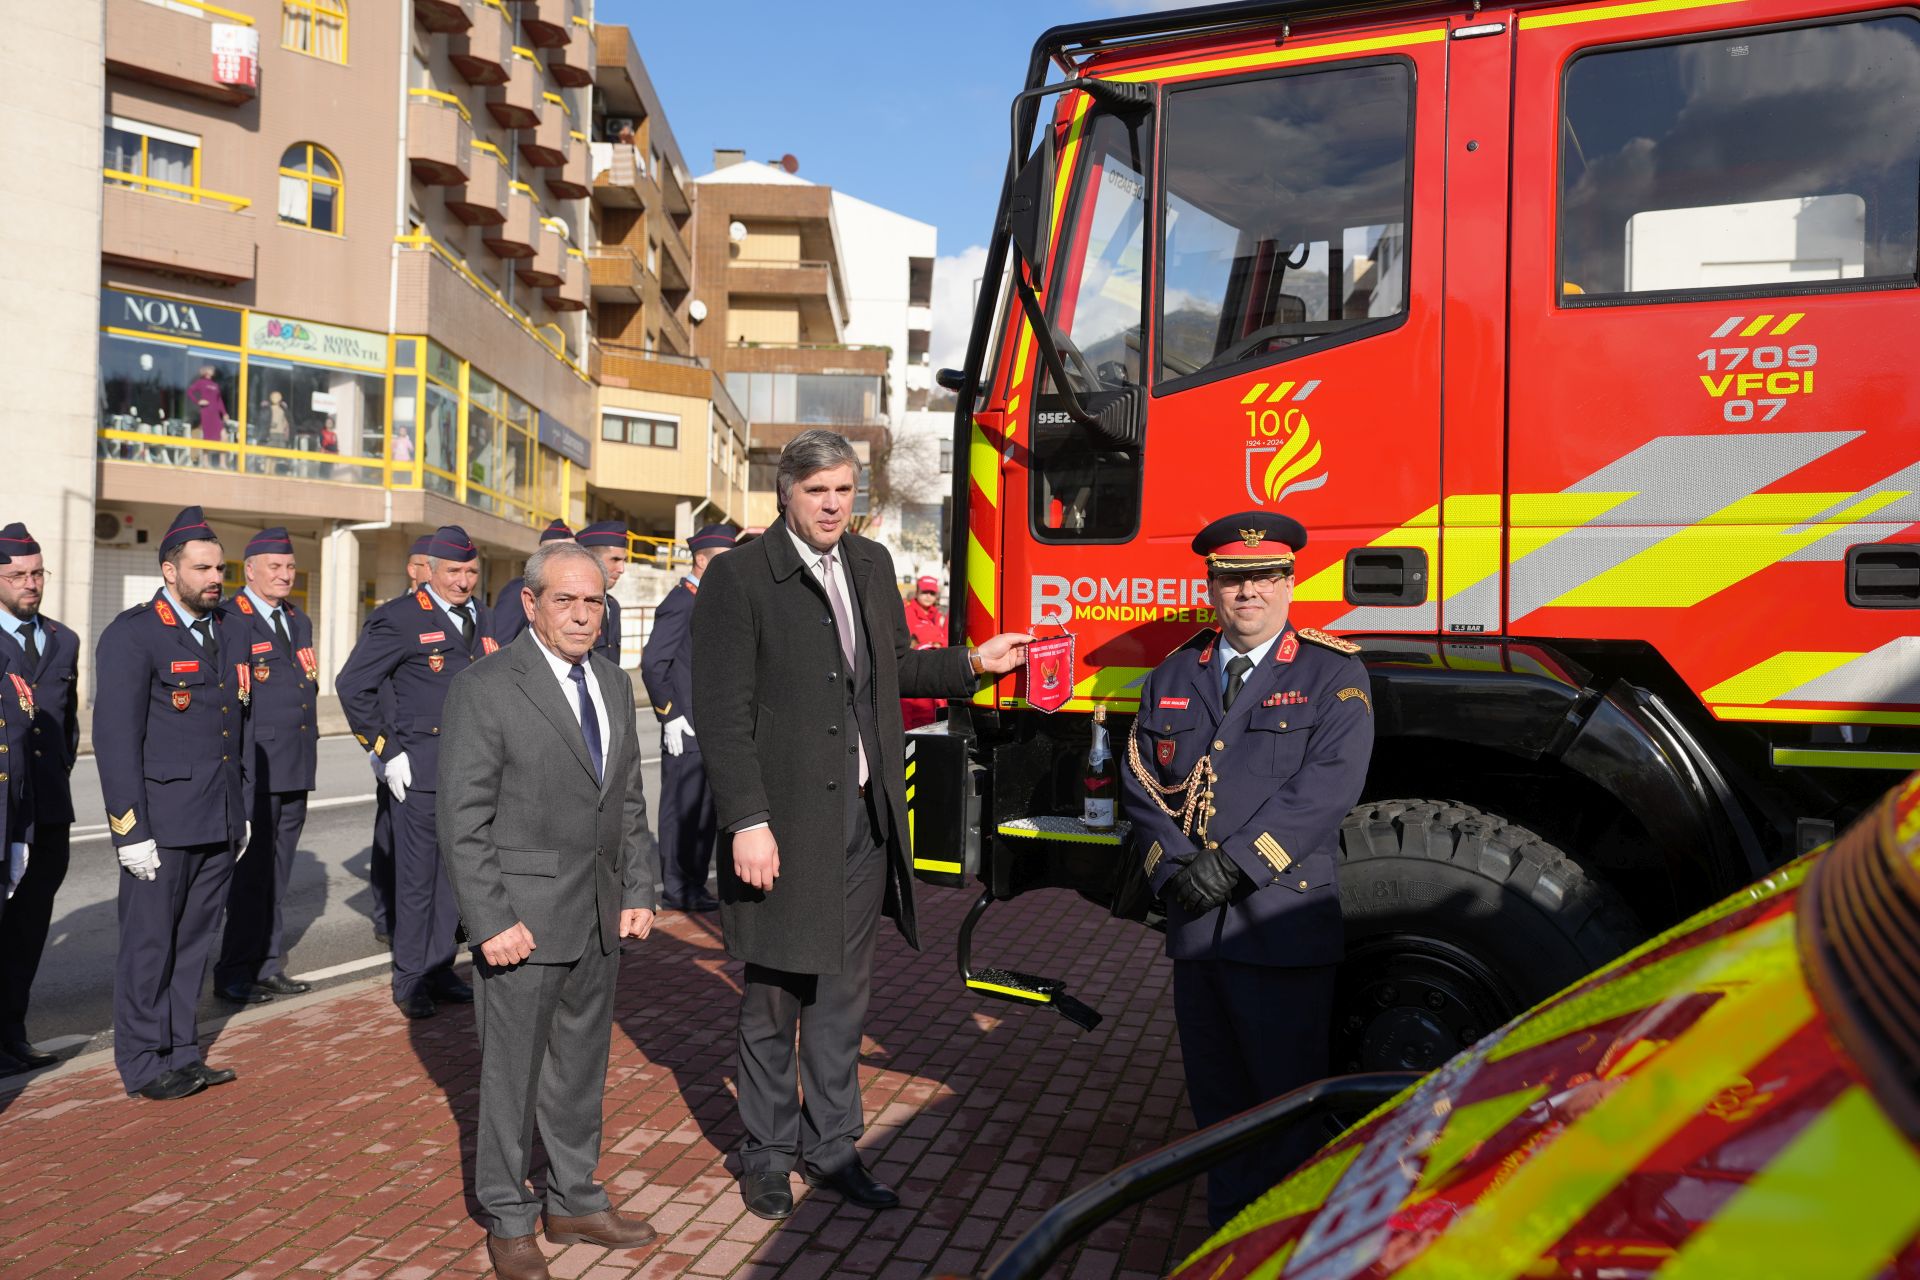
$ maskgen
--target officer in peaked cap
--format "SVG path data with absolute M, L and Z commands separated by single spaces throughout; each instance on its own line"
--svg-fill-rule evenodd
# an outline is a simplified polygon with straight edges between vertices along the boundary
M 579 531 L 574 540 L 581 545 L 590 548 L 600 560 L 607 577 L 606 607 L 601 635 L 595 647 L 618 666 L 621 660 L 621 608 L 612 591 L 623 575 L 628 561 L 629 535 L 624 524 L 616 519 L 591 523 Z
M 444 525 L 427 542 L 430 575 L 425 585 L 374 610 L 335 682 L 342 706 L 355 737 L 384 765 L 384 783 L 394 801 L 395 885 L 392 921 L 394 1002 L 410 1018 L 432 1017 L 439 1002 L 471 1003 L 472 989 L 453 974 L 459 911 L 440 862 L 435 814 L 438 749 L 443 704 L 453 676 L 499 648 L 488 631 L 488 611 L 473 600 L 479 577 L 478 550 L 462 528 Z
M 118 889 L 119 946 L 115 983 L 114 1056 L 127 1092 L 158 1100 L 180 1098 L 234 1078 L 234 1072 L 207 1068 L 197 1042 L 196 1007 L 237 852 L 247 844 L 252 785 L 251 634 L 218 609 L 224 564 L 222 546 L 197 505 L 180 511 L 159 543 L 163 585 L 151 600 L 121 613 L 102 633 L 96 651 L 97 684 L 92 733 L 111 838 L 123 870 Z
M 1286 516 L 1255 511 L 1225 517 L 1206 526 L 1191 545 L 1204 560 L 1217 626 L 1200 632 L 1156 667 L 1145 680 L 1123 771 L 1123 796 L 1134 848 L 1153 893 L 1165 903 L 1167 950 L 1174 967 L 1175 1007 L 1192 1110 L 1202 1128 L 1325 1075 L 1335 971 L 1343 946 L 1338 884 L 1340 824 L 1362 791 L 1374 737 L 1369 682 L 1357 645 L 1289 622 L 1295 554 L 1308 542 L 1304 527 Z M 1313 1149 L 1315 1136 L 1303 1128 L 1295 1137 L 1220 1164 L 1209 1174 L 1208 1219 L 1217 1229 Z
M 392 941 L 392 906 L 394 894 L 394 847 L 390 792 L 385 783 L 385 766 L 377 755 L 369 751 L 369 759 L 376 781 L 376 817 L 369 855 L 369 887 L 372 900 L 372 921 L 374 936 L 380 944 L 390 946 Z M 397 599 L 408 598 L 427 582 L 429 575 L 429 550 L 434 535 L 426 534 L 415 539 L 411 545 L 405 569 L 409 584 Z M 388 689 L 383 695 L 383 714 L 392 723 L 391 695 Z
M 727 524 L 701 527 L 688 541 L 693 570 L 658 604 L 641 662 L 641 676 L 662 731 L 661 796 L 658 830 L 662 864 L 662 903 L 669 909 L 710 912 L 720 905 L 706 888 L 716 837 L 716 815 L 700 749 L 691 724 L 692 674 L 691 618 L 699 584 L 709 562 L 735 545 L 737 532 Z
M 524 578 L 516 575 L 494 597 L 492 613 L 492 636 L 502 648 L 513 641 L 529 624 L 521 597 Z M 553 542 L 573 540 L 573 531 L 563 522 L 556 518 L 541 533 L 538 540 L 541 545 Z
M 25 874 L 15 885 L 0 933 L 0 1069 L 48 1067 L 57 1059 L 34 1048 L 25 1027 L 30 995 L 49 930 L 55 897 L 68 871 L 71 827 L 75 817 L 70 786 L 79 740 L 77 681 L 81 642 L 75 631 L 42 613 L 46 579 L 42 549 L 22 523 L 16 522 L 0 529 L 0 655 L 13 659 L 27 688 L 24 696 L 9 677 L 0 677 L 0 711 L 11 729 L 23 695 L 32 706 L 29 748 L 13 748 L 0 758 L 15 762 L 0 767 L 15 786 L 31 786 L 33 809 Z
M 246 657 L 251 663 L 251 714 L 254 726 L 252 837 L 235 868 L 228 895 L 226 926 L 214 975 L 216 994 L 233 1003 L 248 1004 L 310 989 L 286 975 L 283 902 L 316 774 L 318 669 L 310 618 L 292 599 L 297 567 L 291 539 L 285 527 L 270 527 L 253 535 L 243 552 L 244 589 L 221 606 L 222 614 L 247 636 Z
M 34 820 L 31 757 L 32 733 L 36 710 L 25 659 L 6 646 L 0 644 L 0 918 L 10 933 L 18 924 L 6 907 L 20 888 L 29 870 L 29 841 Z M 0 1055 L 0 1070 L 16 1070 L 43 1063 L 18 1062 L 16 1054 Z M 0 553 L 0 575 L 6 575 L 11 559 Z

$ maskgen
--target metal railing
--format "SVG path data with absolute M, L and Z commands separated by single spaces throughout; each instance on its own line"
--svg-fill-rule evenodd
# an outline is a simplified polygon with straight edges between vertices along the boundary
M 104 169 L 102 178 L 107 184 L 133 187 L 147 194 L 179 193 L 185 203 L 213 202 L 227 205 L 230 211 L 239 212 L 250 207 L 251 199 L 193 185 L 181 184 L 113 169 Z
M 250 27 L 255 25 L 255 19 L 249 15 L 200 0 L 162 0 L 155 7 L 176 11 L 191 10 L 229 22 Z
M 459 98 L 449 92 L 422 87 L 411 87 L 408 92 L 412 96 L 428 99 L 450 106 L 457 111 L 467 123 L 472 124 L 472 117 L 468 109 Z

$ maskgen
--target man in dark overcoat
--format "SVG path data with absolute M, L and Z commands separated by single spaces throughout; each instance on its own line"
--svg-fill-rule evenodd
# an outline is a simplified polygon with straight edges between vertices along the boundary
M 884 911 L 917 948 L 906 819 L 901 695 L 970 698 L 980 675 L 1009 673 L 1023 661 L 1030 635 L 1001 634 L 972 649 L 913 650 L 888 551 L 849 531 L 860 463 L 849 441 L 831 431 L 809 430 L 782 451 L 776 480 L 783 520 L 762 537 L 712 562 L 696 599 L 692 628 L 694 726 L 706 759 L 720 828 L 730 834 L 731 855 L 719 858 L 722 923 L 729 953 L 747 963 L 738 1032 L 740 1109 L 747 1137 L 740 1154 L 742 1199 L 753 1214 L 777 1220 L 792 1211 L 790 1172 L 798 1162 L 807 1181 L 871 1208 L 897 1205 L 898 1197 L 865 1170 L 854 1147 L 863 1127 L 856 1068 L 878 917 Z

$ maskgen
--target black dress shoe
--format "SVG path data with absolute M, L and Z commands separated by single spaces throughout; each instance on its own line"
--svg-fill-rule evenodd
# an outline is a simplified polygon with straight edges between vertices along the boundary
M 229 1083 L 237 1079 L 237 1073 L 230 1069 L 213 1069 L 202 1062 L 183 1069 L 194 1074 L 208 1087 Z
M 374 938 L 379 945 L 391 947 L 392 943 L 392 936 L 390 931 L 384 931 L 380 928 L 376 926 L 374 929 Z
M 718 899 L 703 890 L 690 898 L 683 909 L 694 912 L 712 912 L 719 910 L 720 904 Z
M 277 974 L 268 978 L 259 980 L 254 983 L 255 988 L 274 995 L 293 995 L 307 992 L 312 989 L 309 983 L 292 979 L 283 974 Z
M 471 985 L 450 974 L 443 974 L 427 979 L 427 989 L 434 1000 L 443 1003 L 472 1004 L 475 997 Z
M 8 1065 L 7 1059 L 25 1069 L 38 1069 L 56 1064 L 60 1060 L 56 1055 L 39 1051 L 30 1043 L 23 1039 L 0 1040 L 0 1067 Z
M 741 1173 L 738 1184 L 747 1210 L 760 1218 L 777 1221 L 789 1217 L 794 1206 L 789 1173 L 784 1170 Z
M 434 1001 L 423 989 L 404 999 L 395 998 L 394 1003 L 408 1019 L 423 1020 L 433 1017 L 437 1012 L 437 1007 Z
M 265 1003 L 271 1001 L 273 996 L 252 982 L 241 982 L 216 987 L 216 995 L 221 999 L 230 1003 L 241 1005 L 251 1005 Z
M 195 1094 L 207 1088 L 207 1082 L 189 1067 L 167 1071 L 137 1091 L 138 1095 L 151 1100 L 177 1100 Z
M 877 1181 L 859 1160 L 855 1160 L 847 1165 L 831 1173 L 821 1173 L 806 1165 L 802 1166 L 803 1178 L 810 1187 L 835 1191 L 853 1203 L 871 1209 L 896 1208 L 900 1203 L 899 1197 L 892 1189 Z

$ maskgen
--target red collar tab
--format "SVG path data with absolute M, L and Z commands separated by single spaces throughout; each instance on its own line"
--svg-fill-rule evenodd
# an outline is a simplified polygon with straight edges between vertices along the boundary
M 1296 632 L 1289 630 L 1281 638 L 1273 649 L 1273 660 L 1278 665 L 1287 664 L 1294 660 L 1299 648 L 1299 640 Z
M 168 602 L 163 598 L 157 598 L 153 606 L 155 614 L 164 625 L 171 627 L 177 626 L 177 619 Z
M 1216 631 L 1209 638 L 1198 659 L 1199 665 L 1204 667 L 1209 664 L 1216 645 L 1220 639 L 1221 633 Z
M 417 589 L 416 596 L 419 605 L 422 610 L 431 611 L 433 607 L 432 601 L 425 588 Z
M 682 586 L 691 594 L 697 594 L 698 588 L 697 584 L 689 580 L 683 579 Z
M 251 616 L 255 612 L 250 600 L 244 592 L 235 597 L 237 606 L 242 612 Z

